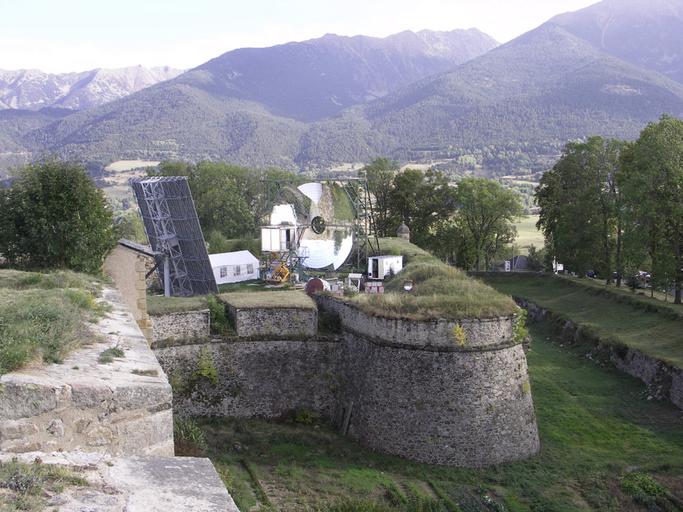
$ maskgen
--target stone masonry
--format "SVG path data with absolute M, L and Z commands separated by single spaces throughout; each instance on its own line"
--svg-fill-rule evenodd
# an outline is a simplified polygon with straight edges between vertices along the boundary
M 112 306 L 112 311 L 93 328 L 93 343 L 81 348 L 66 358 L 63 363 L 23 369 L 3 375 L 0 379 L 0 451 L 17 453 L 33 451 L 76 450 L 102 452 L 114 455 L 173 455 L 172 392 L 165 375 L 137 325 L 123 303 L 119 294 L 111 289 L 104 289 L 104 297 Z M 113 346 L 122 348 L 126 356 L 108 364 L 98 364 L 99 353 Z
M 268 309 L 267 326 L 260 332 L 263 320 L 258 321 L 247 339 L 237 337 L 205 343 L 190 342 L 156 347 L 155 352 L 174 386 L 174 409 L 178 414 L 238 417 L 279 417 L 304 409 L 317 413 L 335 423 L 341 431 L 373 449 L 426 463 L 475 467 L 521 459 L 533 455 L 540 447 L 525 355 L 522 345 L 513 340 L 513 318 L 469 319 L 458 322 L 443 320 L 419 322 L 368 315 L 353 305 L 332 297 L 318 296 L 318 304 L 322 314 L 338 316 L 343 330 L 339 335 L 278 340 L 278 334 L 300 331 L 300 320 L 282 311 Z M 309 318 L 310 326 L 305 332 L 315 332 L 316 324 Z M 288 322 L 294 322 L 296 330 L 290 331 Z
M 151 342 L 156 342 L 175 339 L 180 340 L 205 339 L 210 336 L 210 313 L 208 309 L 201 310 L 154 315 L 150 316 L 152 329 L 151 330 Z

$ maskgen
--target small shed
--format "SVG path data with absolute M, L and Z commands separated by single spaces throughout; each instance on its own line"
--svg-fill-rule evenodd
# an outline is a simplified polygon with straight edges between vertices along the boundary
M 387 275 L 396 274 L 402 270 L 403 266 L 403 256 L 399 255 L 398 256 L 392 255 L 385 255 L 383 256 L 373 256 L 368 259 L 368 275 L 369 279 L 384 279 Z
M 259 260 L 248 250 L 229 252 L 209 255 L 211 265 L 215 279 L 217 284 L 222 284 L 240 282 L 259 278 Z

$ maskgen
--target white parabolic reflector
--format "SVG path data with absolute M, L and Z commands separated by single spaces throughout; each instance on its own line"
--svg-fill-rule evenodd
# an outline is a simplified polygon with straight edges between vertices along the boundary
M 353 249 L 353 219 L 341 218 L 343 212 L 352 215 L 353 209 L 351 203 L 346 193 L 339 185 L 311 182 L 299 186 L 298 190 L 311 200 L 308 218 L 308 222 L 313 223 L 315 218 L 324 220 L 324 229 L 318 232 L 309 226 L 304 232 L 299 242 L 299 255 L 305 258 L 302 263 L 306 268 L 319 269 L 331 266 L 336 270 L 345 263 Z

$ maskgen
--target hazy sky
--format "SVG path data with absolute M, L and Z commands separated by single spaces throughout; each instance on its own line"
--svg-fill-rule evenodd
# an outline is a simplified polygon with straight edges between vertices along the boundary
M 120 67 L 138 64 L 190 68 L 231 49 L 247 46 L 263 46 L 318 37 L 326 33 L 384 36 L 407 29 L 446 30 L 475 27 L 505 42 L 542 23 L 555 14 L 578 9 L 596 2 L 596 0 L 223 0 L 0 0 L 0 69 L 36 68 L 52 72 L 77 71 L 99 67 Z

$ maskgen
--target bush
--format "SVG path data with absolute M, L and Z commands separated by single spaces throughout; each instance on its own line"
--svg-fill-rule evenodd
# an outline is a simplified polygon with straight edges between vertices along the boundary
M 666 495 L 666 490 L 650 476 L 646 474 L 637 472 L 632 472 L 624 476 L 621 483 L 621 486 L 625 493 L 633 497 L 636 502 L 648 505 L 654 503 L 658 497 Z
M 173 426 L 174 428 L 174 439 L 175 443 L 187 447 L 189 445 L 203 452 L 207 447 L 206 439 L 203 431 L 197 423 L 193 419 L 185 418 L 174 418 Z
M 47 268 L 69 268 L 74 270 L 95 273 L 99 272 L 105 255 L 115 245 L 116 237 L 111 212 L 102 191 L 97 189 L 82 166 L 50 159 L 42 163 L 29 165 L 21 170 L 11 189 L 0 194 L 0 252 L 10 263 L 26 267 Z

